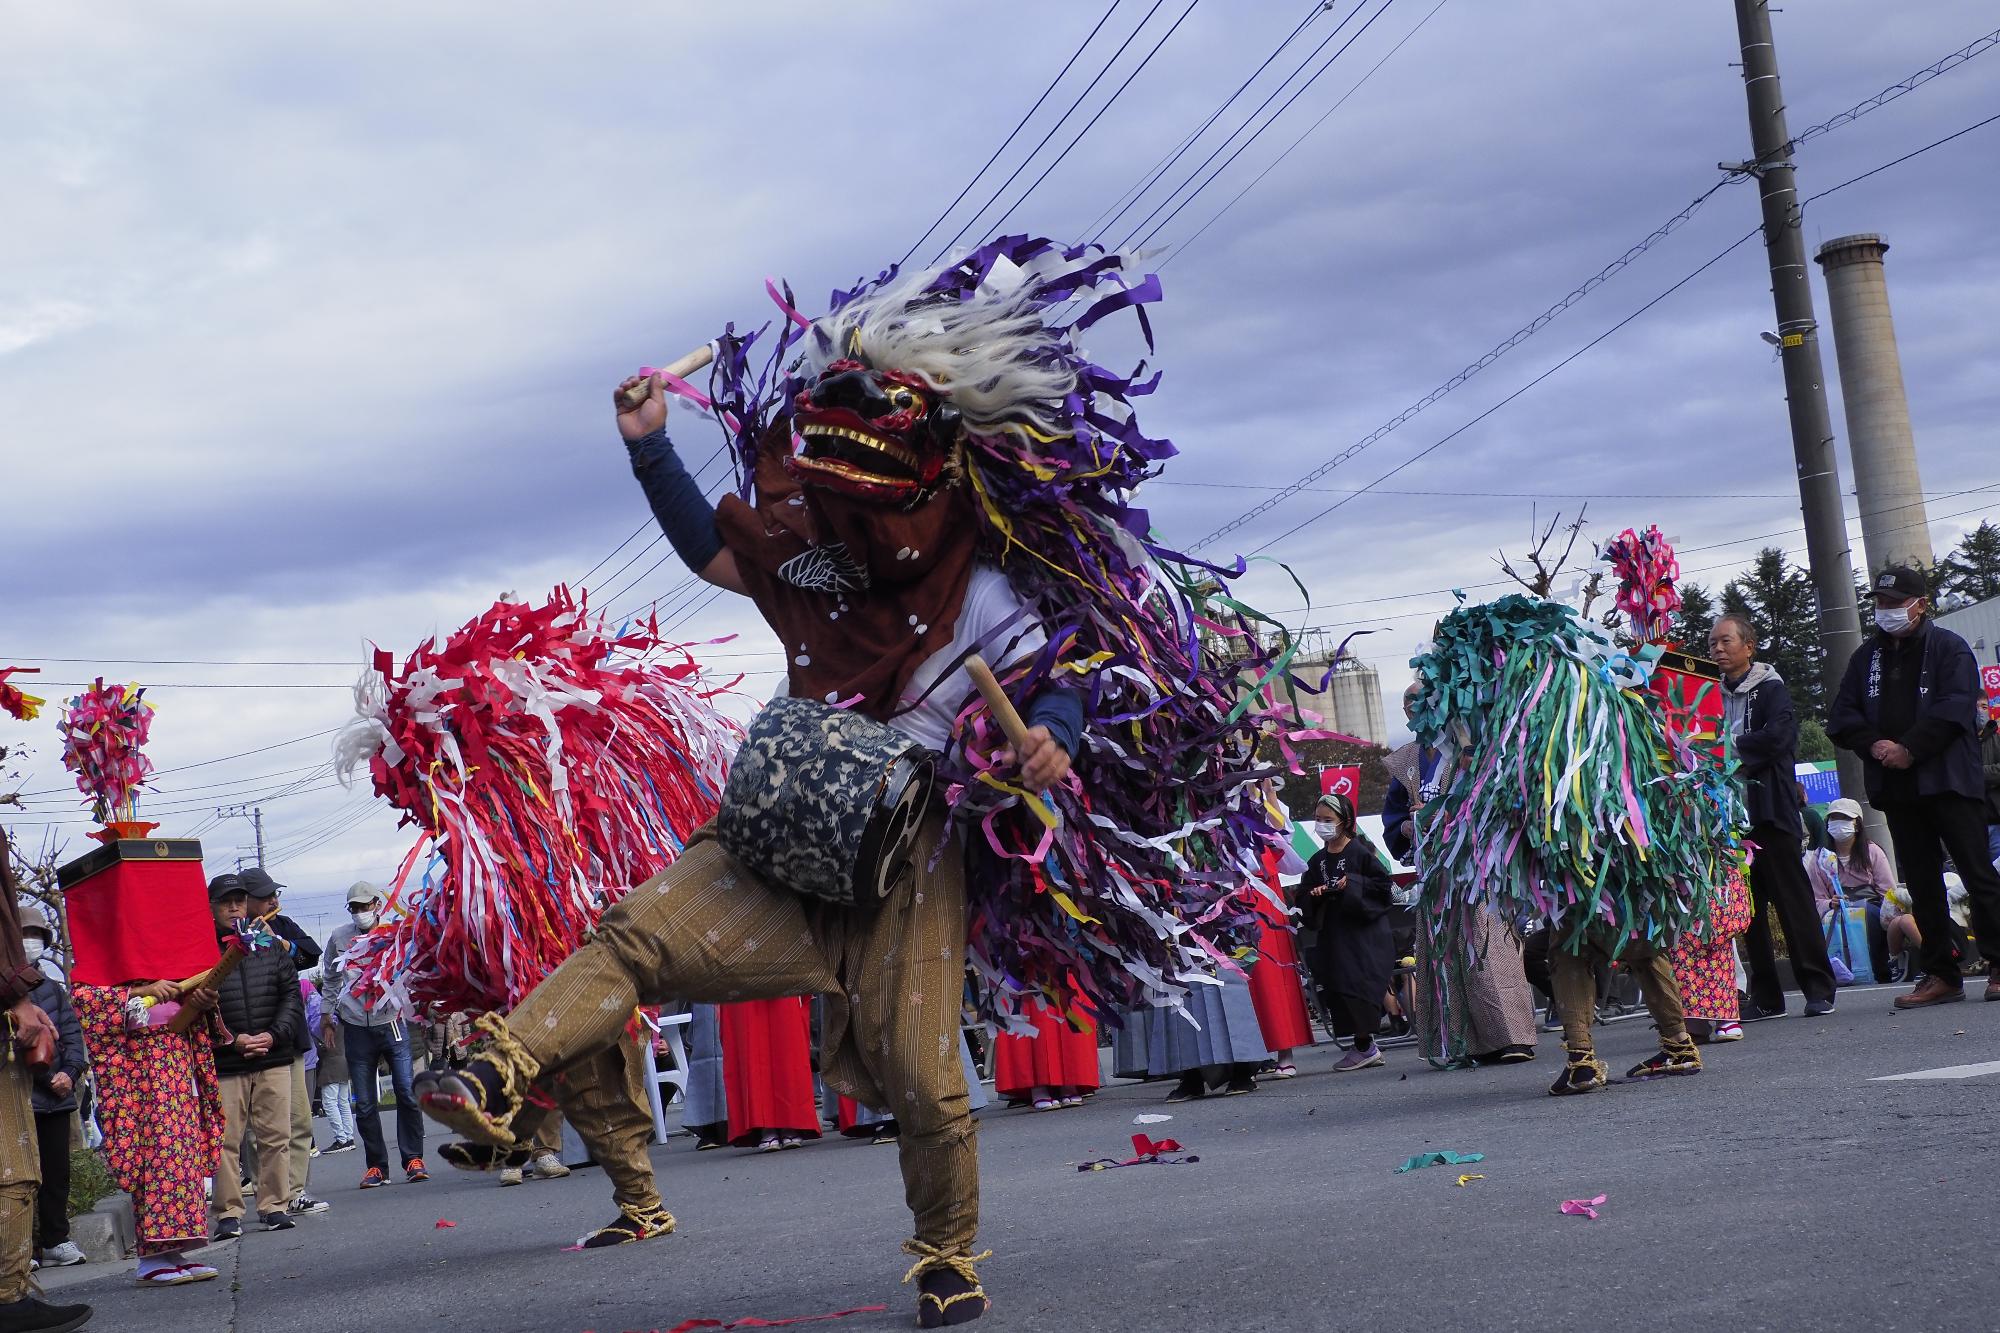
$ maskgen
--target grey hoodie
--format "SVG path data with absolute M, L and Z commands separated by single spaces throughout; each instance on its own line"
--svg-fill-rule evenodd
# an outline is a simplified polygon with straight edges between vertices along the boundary
M 1733 740 L 1739 738 L 1746 722 L 1751 696 L 1759 684 L 1768 679 L 1778 678 L 1776 670 L 1765 662 L 1756 660 L 1742 678 L 1734 682 L 1724 681 L 1724 714 L 1729 736 Z

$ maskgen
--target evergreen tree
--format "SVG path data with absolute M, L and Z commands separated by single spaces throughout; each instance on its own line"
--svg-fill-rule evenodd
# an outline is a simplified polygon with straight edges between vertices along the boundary
M 1756 627 L 1760 642 L 1759 657 L 1775 668 L 1786 681 L 1801 716 L 1822 716 L 1826 704 L 1820 671 L 1824 653 L 1819 632 L 1816 595 L 1807 572 L 1789 564 L 1782 549 L 1768 546 L 1759 552 L 1751 567 L 1723 588 L 1722 603 L 1725 610 L 1749 615 Z
M 1961 606 L 2000 597 L 2000 525 L 1988 520 L 1963 536 L 1953 551 L 1940 561 L 1933 575 L 1940 605 Z
M 1681 604 L 1672 621 L 1669 638 L 1687 652 L 1696 656 L 1706 657 L 1709 636 L 1717 611 L 1712 594 L 1700 584 L 1684 584 L 1679 589 Z

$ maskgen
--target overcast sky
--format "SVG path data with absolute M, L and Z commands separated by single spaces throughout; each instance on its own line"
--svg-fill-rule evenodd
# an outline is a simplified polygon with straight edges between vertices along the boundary
M 0 5 L 0 406 L 6 579 L 0 662 L 41 666 L 54 683 L 105 676 L 151 683 L 165 831 L 200 827 L 212 866 L 233 861 L 250 825 L 203 818 L 214 803 L 261 798 L 275 872 L 324 929 L 352 879 L 385 879 L 411 841 L 390 812 L 314 771 L 352 705 L 346 692 L 370 640 L 399 651 L 461 623 L 506 589 L 535 595 L 587 572 L 647 517 L 609 422 L 608 390 L 629 371 L 768 316 L 764 277 L 790 278 L 806 304 L 900 256 L 1002 141 L 1108 3 L 842 4 Z M 1731 5 L 1475 0 L 1391 2 L 1344 56 L 1157 236 L 1167 297 L 1154 316 L 1166 378 L 1144 421 L 1183 452 L 1142 498 L 1167 543 L 1190 544 L 1396 416 L 1634 244 L 1750 153 Z M 1203 552 L 1269 548 L 1311 591 L 1309 613 L 1282 571 L 1259 564 L 1244 591 L 1294 624 L 1380 631 L 1359 642 L 1393 696 L 1412 649 L 1455 585 L 1487 593 L 1496 547 L 1520 548 L 1532 515 L 1589 503 L 1593 535 L 1656 521 L 1687 550 L 1692 579 L 1718 583 L 1763 543 L 1802 548 L 1780 373 L 1758 334 L 1773 324 L 1762 246 L 1753 241 L 1538 386 L 1360 498 L 1303 494 Z M 1887 234 L 1891 291 L 1937 549 L 2000 508 L 1992 424 L 2000 404 L 2000 261 L 1992 242 L 2000 126 L 1988 127 L 1809 206 L 1808 243 L 1860 230 Z M 1206 0 L 1005 225 L 1078 239 L 1261 63 L 1307 9 L 1299 0 Z M 1741 182 L 1545 330 L 1317 485 L 1365 488 L 1654 298 L 1756 224 L 1754 188 Z M 1993 28 L 1990 2 L 1810 0 L 1775 17 L 1795 134 Z M 965 224 L 980 239 L 1187 6 L 1126 0 L 1031 125 L 917 259 Z M 1992 53 L 1800 151 L 1808 196 L 2000 111 L 2000 53 Z M 54 709 L 5 739 L 33 745 L 19 835 L 80 840 L 87 825 L 56 761 Z M 1354 7 L 1340 0 L 1105 238 L 1118 242 Z M 717 656 L 767 693 L 780 659 L 747 607 L 719 599 L 675 628 L 690 640 L 739 633 Z M 662 543 L 610 579 L 649 531 L 589 581 L 619 612 L 660 595 L 676 607 L 685 576 Z M 971 218 L 1151 7 L 1158 10 L 1114 68 L 993 209 Z M 1343 95 L 1348 101 L 1185 251 L 1176 250 Z M 715 433 L 683 417 L 674 429 L 698 463 Z M 175 658 L 305 665 L 167 665 Z

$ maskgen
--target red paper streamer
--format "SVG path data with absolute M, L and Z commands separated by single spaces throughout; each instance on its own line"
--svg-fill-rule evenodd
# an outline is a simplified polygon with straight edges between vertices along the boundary
M 423 843 L 405 860 L 391 898 L 392 929 L 371 931 L 349 954 L 359 996 L 468 1013 L 509 1009 L 580 945 L 605 908 L 678 857 L 690 833 L 712 817 L 741 729 L 714 708 L 716 693 L 687 649 L 662 642 L 653 623 L 614 630 L 559 586 L 544 605 L 499 602 L 445 639 L 425 641 L 401 665 L 380 648 L 357 690 L 359 720 L 345 728 L 335 750 L 343 774 L 365 761 L 375 789 L 431 840 L 431 860 L 411 883 Z
M 36 718 L 45 700 L 39 697 L 26 694 L 8 679 L 15 674 L 39 674 L 40 668 L 0 667 L 0 711 L 20 721 L 30 721 Z

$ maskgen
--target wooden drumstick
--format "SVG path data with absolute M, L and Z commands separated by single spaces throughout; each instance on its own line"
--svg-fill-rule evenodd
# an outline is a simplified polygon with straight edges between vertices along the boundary
M 966 659 L 965 668 L 1007 737 L 1017 756 L 1024 753 L 1028 742 L 1028 727 L 981 656 L 974 654 Z
M 220 961 L 207 971 L 177 983 L 183 993 L 205 986 L 212 988 L 231 975 L 245 955 L 233 941 L 224 949 Z M 185 1033 L 201 1015 L 190 1006 L 184 1004 L 166 1026 L 170 1033 Z
M 708 365 L 713 359 L 713 346 L 705 343 L 662 369 L 664 374 L 683 379 L 688 375 Z M 625 399 L 629 406 L 635 406 L 644 401 L 650 392 L 650 384 L 640 384 L 625 392 Z

